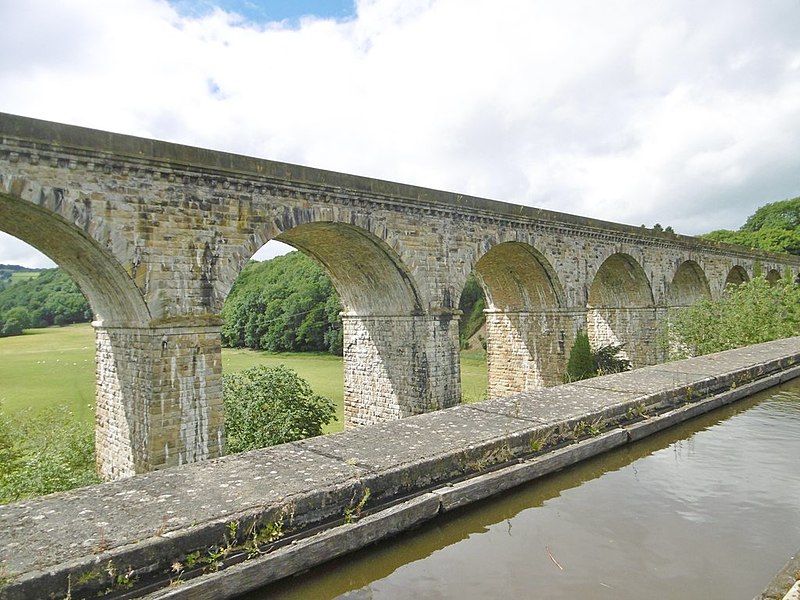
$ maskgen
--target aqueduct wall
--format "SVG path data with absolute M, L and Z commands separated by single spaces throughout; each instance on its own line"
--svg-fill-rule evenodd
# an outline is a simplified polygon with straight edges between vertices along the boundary
M 635 367 L 659 361 L 658 327 L 669 306 L 686 306 L 704 296 L 721 296 L 726 283 L 748 279 L 757 273 L 800 274 L 800 258 L 752 251 L 693 238 L 467 196 L 8 115 L 0 113 L 0 228 L 40 249 L 65 269 L 84 290 L 96 314 L 97 364 L 97 456 L 102 475 L 112 478 L 221 455 L 224 439 L 221 387 L 220 311 L 228 291 L 250 257 L 268 240 L 280 239 L 315 257 L 328 271 L 344 303 L 345 412 L 347 425 L 372 423 L 451 406 L 460 401 L 457 303 L 468 274 L 475 269 L 486 291 L 490 392 L 493 397 L 562 382 L 568 350 L 578 329 L 587 328 L 593 343 L 623 342 Z

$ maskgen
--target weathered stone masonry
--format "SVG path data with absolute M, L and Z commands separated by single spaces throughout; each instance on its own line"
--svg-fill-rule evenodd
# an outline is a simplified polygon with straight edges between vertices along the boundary
M 667 306 L 686 306 L 704 295 L 720 296 L 726 283 L 764 272 L 798 275 L 798 258 L 749 251 L 686 237 L 450 193 L 0 114 L 0 228 L 40 249 L 67 271 L 84 290 L 97 317 L 97 443 L 100 472 L 109 478 L 221 455 L 224 436 L 220 380 L 219 314 L 226 295 L 247 260 L 269 239 L 280 239 L 315 257 L 328 271 L 343 300 L 345 340 L 345 411 L 347 425 L 365 424 L 451 406 L 460 400 L 458 352 L 458 299 L 468 274 L 475 269 L 487 292 L 490 395 L 495 396 L 560 382 L 576 330 L 587 327 L 594 343 L 622 342 L 636 366 L 660 360 L 654 338 Z

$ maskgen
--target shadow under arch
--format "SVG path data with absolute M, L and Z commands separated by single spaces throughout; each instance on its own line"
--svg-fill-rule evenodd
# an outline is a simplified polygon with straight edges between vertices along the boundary
M 624 253 L 615 253 L 608 257 L 600 266 L 589 289 L 587 312 L 587 329 L 591 344 L 595 348 L 612 344 L 623 346 L 622 354 L 629 359 L 634 367 L 657 363 L 658 359 L 658 340 L 657 317 L 651 285 L 643 268 L 632 256 Z
M 369 232 L 353 225 L 326 221 L 319 221 L 299 225 L 281 233 L 275 239 L 290 245 L 313 257 L 325 268 L 342 300 L 345 312 L 360 315 L 408 315 L 421 314 L 423 310 L 419 294 L 411 276 L 398 255 L 384 242 Z
M 573 328 L 562 323 L 563 315 L 561 311 L 565 303 L 564 292 L 555 270 L 545 256 L 530 244 L 511 241 L 497 244 L 488 249 L 475 263 L 474 271 L 486 297 L 486 340 L 488 381 L 487 394 L 490 398 L 503 397 L 514 393 L 561 383 L 564 376 L 564 349 L 568 330 L 572 333 Z
M 770 269 L 766 275 L 767 282 L 771 285 L 775 285 L 780 281 L 782 277 L 780 272 L 776 269 Z
M 426 314 L 421 296 L 410 272 L 398 254 L 385 242 L 369 231 L 349 223 L 320 220 L 291 226 L 272 238 L 287 244 L 314 258 L 327 272 L 343 303 L 344 413 L 346 427 L 363 425 L 396 419 L 456 404 L 461 396 L 458 380 L 457 320 L 447 316 Z
M 703 270 L 698 263 L 692 260 L 687 260 L 680 264 L 668 288 L 666 302 L 669 307 L 686 307 L 694 304 L 703 298 L 711 299 L 711 292 L 708 280 Z
M 735 265 L 730 270 L 727 275 L 724 283 L 723 290 L 727 288 L 730 284 L 736 286 L 749 282 L 750 278 L 746 270 L 741 265 Z

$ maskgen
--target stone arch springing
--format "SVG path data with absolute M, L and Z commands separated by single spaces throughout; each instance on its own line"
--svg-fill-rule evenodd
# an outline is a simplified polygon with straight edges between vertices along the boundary
M 489 397 L 501 397 L 512 393 L 559 383 L 563 380 L 563 348 L 566 344 L 566 333 L 559 310 L 564 306 L 564 293 L 555 271 L 545 256 L 531 245 L 519 242 L 504 242 L 493 246 L 476 261 L 474 271 L 483 290 L 486 301 L 486 342 Z
M 726 277 L 724 288 L 726 288 L 730 285 L 737 286 L 748 282 L 750 278 L 746 270 L 741 265 L 736 265 L 731 268 Z
M 147 325 L 150 321 L 150 313 L 144 298 L 131 277 L 114 257 L 83 230 L 53 212 L 23 200 L 0 194 L 0 230 L 12 235 L 36 248 L 51 259 L 75 281 L 86 296 L 99 325 L 119 327 Z
M 781 279 L 781 272 L 776 269 L 770 269 L 766 275 L 766 280 L 770 285 L 774 285 L 778 283 Z
M 323 220 L 306 222 L 279 229 L 274 238 L 295 248 L 315 259 L 327 272 L 343 304 L 342 318 L 344 367 L 344 413 L 346 426 L 362 425 L 404 417 L 457 403 L 460 392 L 458 384 L 457 321 L 427 314 L 413 276 L 396 251 L 369 230 L 350 223 Z M 433 373 L 428 365 L 438 357 L 428 355 L 444 352 L 456 365 L 452 368 Z
M 668 288 L 667 303 L 668 307 L 686 307 L 694 304 L 703 298 L 710 299 L 711 295 L 709 283 L 703 270 L 698 263 L 692 260 L 687 260 L 680 264 Z
M 656 363 L 658 358 L 657 341 L 658 335 L 656 313 L 651 285 L 643 268 L 632 256 L 622 253 L 614 253 L 601 264 L 592 281 L 588 295 L 587 318 L 587 329 L 591 344 L 596 348 L 612 344 L 623 346 L 622 354 L 631 360 L 634 366 Z

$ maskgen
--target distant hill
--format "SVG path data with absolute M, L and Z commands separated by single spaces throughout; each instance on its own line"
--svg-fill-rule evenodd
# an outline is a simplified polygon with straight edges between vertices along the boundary
M 38 276 L 45 269 L 33 269 L 17 265 L 5 264 L 0 264 L 0 290 L 3 290 L 11 284 Z
M 12 265 L 0 265 L 0 274 L 10 274 L 0 276 L 0 335 L 14 335 L 25 329 L 92 321 L 92 312 L 87 301 L 76 284 L 61 269 L 29 269 Z

